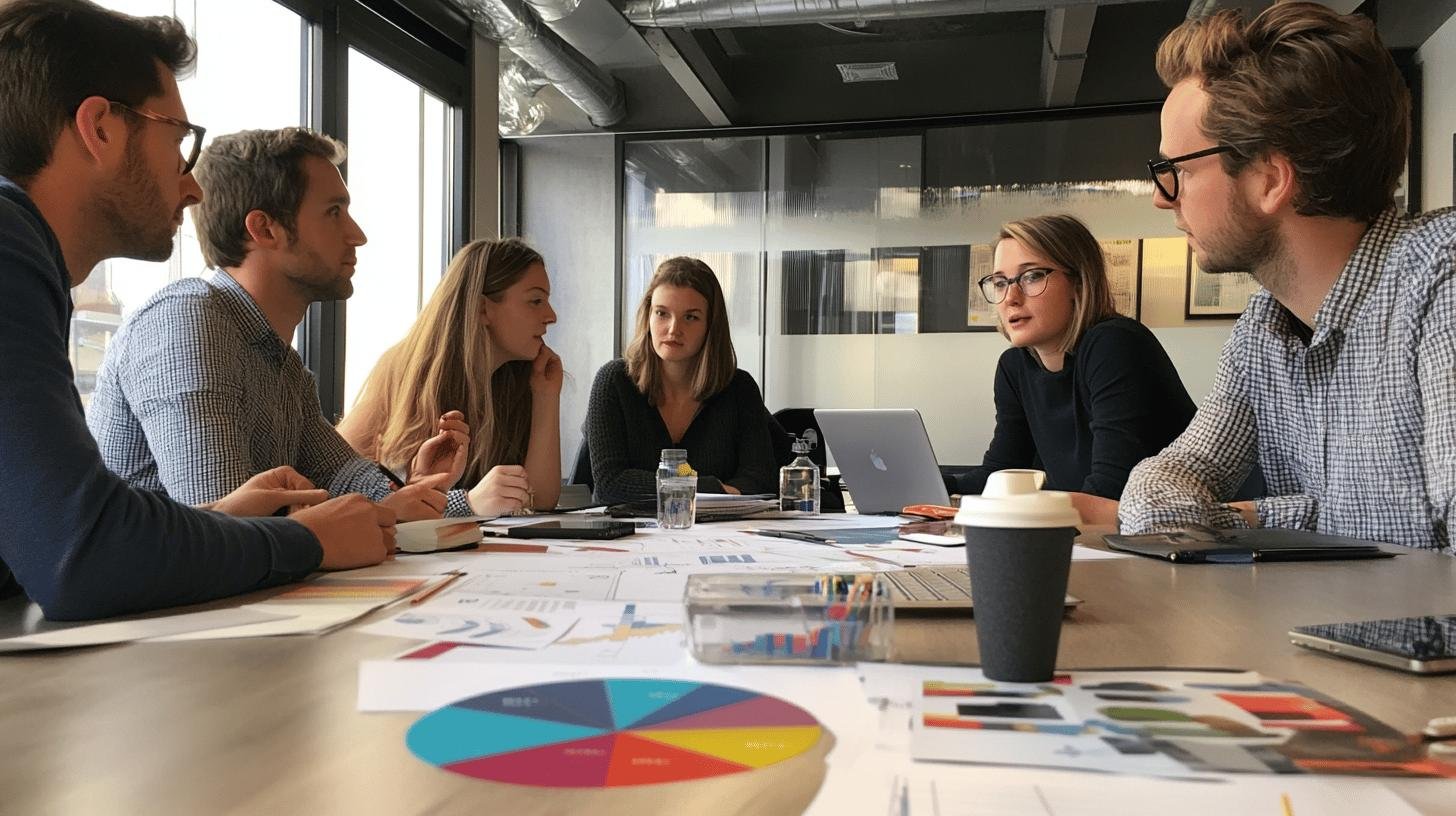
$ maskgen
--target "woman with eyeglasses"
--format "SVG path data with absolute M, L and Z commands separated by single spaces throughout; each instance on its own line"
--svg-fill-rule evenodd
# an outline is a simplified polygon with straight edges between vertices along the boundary
M 1005 223 L 995 248 L 993 273 L 977 282 L 982 295 L 998 309 L 999 329 L 1012 345 L 999 359 L 994 386 L 997 425 L 981 466 L 946 480 L 951 493 L 980 493 L 989 474 L 999 469 L 1036 467 L 1047 472 L 1046 488 L 1070 491 L 1086 523 L 1116 523 L 1116 502 L 1134 465 L 1161 450 L 1186 428 L 1196 409 L 1159 340 L 1144 326 L 1115 312 L 1100 245 L 1081 221 L 1070 215 L 1046 215 Z

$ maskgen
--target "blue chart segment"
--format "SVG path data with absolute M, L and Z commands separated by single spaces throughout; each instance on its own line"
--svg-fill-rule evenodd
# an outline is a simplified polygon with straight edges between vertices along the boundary
M 742 689 L 678 680 L 624 678 L 553 683 L 498 691 L 463 700 L 423 716 L 407 733 L 406 744 L 418 758 L 448 771 L 487 780 L 545 787 L 616 787 L 698 779 L 753 770 L 800 755 L 818 744 L 824 730 L 807 711 L 777 698 Z

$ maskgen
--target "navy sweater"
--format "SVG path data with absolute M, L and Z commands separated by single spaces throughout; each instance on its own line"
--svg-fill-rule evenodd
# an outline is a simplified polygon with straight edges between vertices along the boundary
M 58 241 L 29 196 L 7 179 L 0 178 L 0 382 L 0 534 L 0 596 L 24 591 L 50 619 L 89 619 L 204 601 L 303 578 L 320 564 L 322 551 L 315 537 L 304 526 L 286 519 L 239 519 L 183 506 L 149 492 L 134 489 L 106 469 L 86 425 L 67 353 L 71 309 L 70 280 Z
M 770 433 L 770 418 L 753 377 L 740 368 L 724 390 L 704 400 L 680 441 L 672 441 L 660 413 L 628 377 L 624 360 L 617 359 L 604 365 L 596 376 L 590 397 L 585 428 L 592 466 L 594 493 L 599 501 L 622 502 L 655 497 L 657 465 L 662 448 L 686 448 L 689 462 L 698 473 L 698 491 L 721 494 L 725 483 L 745 494 L 778 493 L 778 466 Z
M 1086 330 L 1058 373 L 1045 370 L 1027 348 L 1005 350 L 998 363 L 994 387 L 997 426 L 981 467 L 947 479 L 950 493 L 979 494 L 990 472 L 1007 468 L 1035 468 L 1047 471 L 1046 489 L 1082 492 L 1118 500 L 1132 468 L 1143 459 L 1161 451 L 1186 428 L 1196 410 L 1173 365 L 1155 336 L 1144 325 L 1120 316 L 1101 321 Z

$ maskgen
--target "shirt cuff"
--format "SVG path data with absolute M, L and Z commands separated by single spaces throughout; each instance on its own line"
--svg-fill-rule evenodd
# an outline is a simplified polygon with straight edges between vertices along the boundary
M 271 542 L 271 561 L 266 583 L 272 585 L 298 581 L 318 570 L 323 556 L 322 547 L 313 533 L 303 524 L 288 518 L 257 518 L 248 520 L 268 531 Z
M 1318 520 L 1318 504 L 1314 497 L 1307 495 L 1290 495 L 1259 499 L 1255 503 L 1260 526 L 1272 528 L 1315 530 Z
M 460 489 L 453 489 L 447 492 L 447 503 L 444 516 L 451 517 L 465 517 L 477 515 L 469 504 L 467 491 Z

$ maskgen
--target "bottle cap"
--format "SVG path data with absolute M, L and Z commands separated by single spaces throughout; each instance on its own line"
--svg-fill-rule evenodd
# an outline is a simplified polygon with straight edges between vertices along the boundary
M 1060 491 L 1045 491 L 1040 489 L 1046 474 L 1040 470 L 1020 469 L 996 471 L 990 475 L 981 496 L 963 496 L 954 524 L 969 527 L 992 528 L 1024 528 L 1039 529 L 1077 527 L 1082 521 L 1068 493 Z

